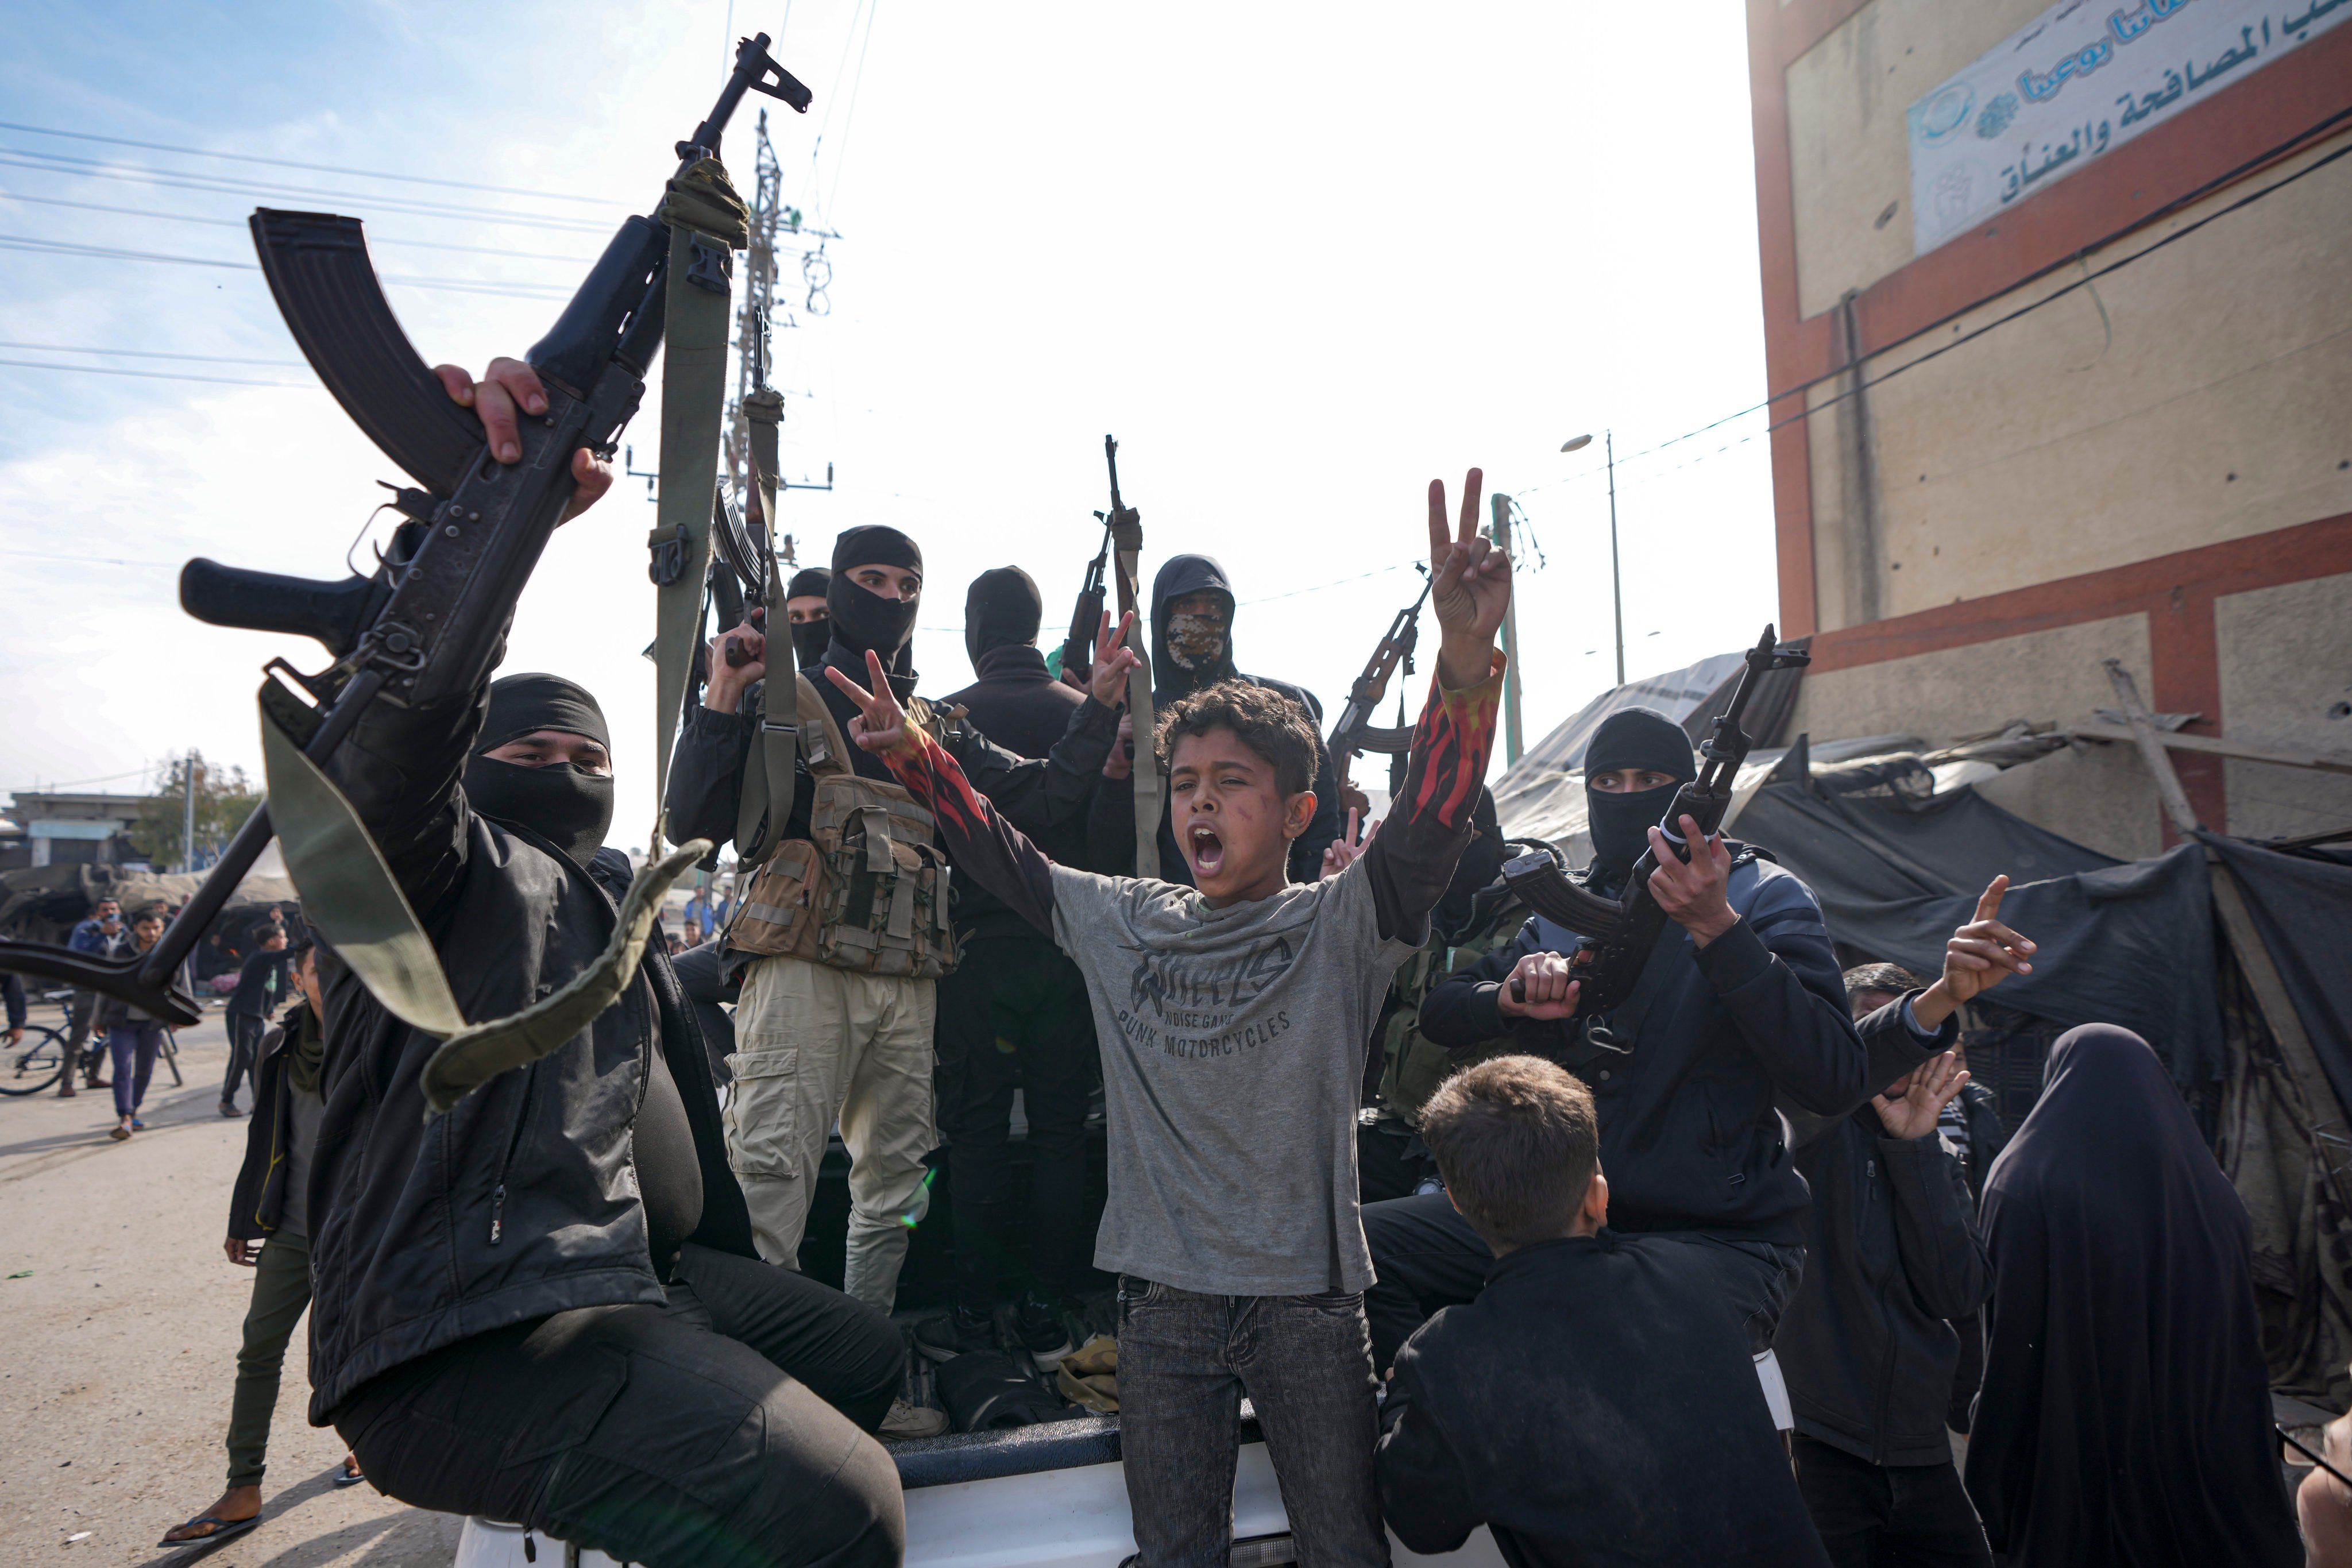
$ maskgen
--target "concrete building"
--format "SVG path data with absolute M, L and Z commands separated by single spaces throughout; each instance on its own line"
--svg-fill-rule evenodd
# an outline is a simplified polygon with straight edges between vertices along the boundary
M 1938 744 L 2024 719 L 2076 725 L 2117 702 L 2100 659 L 2120 658 L 2154 710 L 2197 716 L 2180 731 L 2245 752 L 2352 758 L 2352 0 L 1748 0 L 1764 316 L 1775 428 L 1771 437 L 1783 635 L 1812 634 L 1813 658 L 1790 729 L 1822 738 L 1905 731 Z M 2055 754 L 1982 786 L 1987 795 L 2076 840 L 2126 858 L 2154 854 L 2171 837 L 2139 757 L 2126 744 Z M 2352 828 L 2352 777 L 2206 751 L 2171 753 L 2200 821 L 2252 837 Z
M 20 792 L 12 796 L 8 814 L 23 831 L 22 865 L 31 867 L 75 863 L 119 865 L 142 863 L 146 857 L 132 845 L 131 835 L 150 802 L 148 797 L 121 795 Z

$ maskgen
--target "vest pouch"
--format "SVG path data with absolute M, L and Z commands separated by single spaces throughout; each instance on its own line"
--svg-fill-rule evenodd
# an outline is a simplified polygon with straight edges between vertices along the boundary
M 818 925 L 825 895 L 826 866 L 818 846 L 806 839 L 784 839 L 759 868 L 725 932 L 725 944 L 739 951 L 768 956 L 789 955 L 815 961 L 819 958 Z
M 810 826 L 823 863 L 814 958 L 832 968 L 898 977 L 934 980 L 952 971 L 958 959 L 949 910 L 950 868 L 933 843 L 933 817 L 897 784 L 844 773 L 817 780 Z

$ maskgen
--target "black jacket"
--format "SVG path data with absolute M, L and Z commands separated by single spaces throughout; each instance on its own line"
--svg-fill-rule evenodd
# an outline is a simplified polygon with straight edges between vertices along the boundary
M 579 1036 L 527 1068 L 500 1075 L 428 1123 L 417 1079 L 437 1042 L 390 1016 L 323 945 L 319 964 L 326 1008 L 325 1105 L 308 1196 L 313 1279 L 310 1420 L 320 1426 L 362 1382 L 450 1342 L 571 1308 L 667 1300 L 654 1264 L 633 1161 L 633 1121 L 647 1087 L 649 1050 L 661 1048 L 685 1104 L 703 1184 L 698 1244 L 753 1258 L 747 1211 L 729 1167 L 711 1079 L 694 1021 L 666 956 L 648 946 L 636 984 Z M 487 685 L 467 699 L 405 710 L 376 703 L 331 764 L 438 950 L 461 1011 L 471 1020 L 506 1016 L 550 994 L 591 963 L 608 940 L 629 871 L 625 856 L 604 849 L 585 872 L 535 834 L 487 820 L 470 810 L 459 783 L 486 708 Z
M 27 1010 L 26 994 L 21 976 L 12 972 L 0 974 L 0 1003 L 5 1003 L 7 1027 L 21 1028 L 26 1023 Z
M 1307 710 L 1318 732 L 1324 711 L 1318 699 L 1304 688 L 1273 679 L 1239 673 L 1233 660 L 1234 599 L 1223 568 L 1213 557 L 1188 554 L 1171 557 L 1155 575 L 1150 612 L 1154 713 L 1160 713 L 1188 693 L 1224 679 L 1240 679 L 1283 694 Z M 1200 591 L 1218 595 L 1226 605 L 1228 632 L 1224 657 L 1213 668 L 1196 672 L 1181 668 L 1169 652 L 1167 636 L 1173 601 Z M 1091 868 L 1107 874 L 1131 874 L 1135 851 L 1132 781 L 1105 781 L 1087 824 Z M 1318 740 L 1317 767 L 1311 786 L 1318 803 L 1307 830 L 1293 845 L 1288 861 L 1291 880 L 1308 883 L 1319 878 L 1323 853 L 1339 836 L 1344 818 L 1333 764 Z M 1173 831 L 1170 801 L 1164 794 L 1160 833 L 1160 874 L 1163 880 L 1190 886 L 1191 876 Z M 1139 741 L 1139 755 L 1149 758 L 1149 747 Z
M 1402 1346 L 1389 1387 L 1375 1467 L 1385 1518 L 1406 1546 L 1423 1555 L 1454 1551 L 1483 1522 L 1512 1568 L 1650 1564 L 1827 1565 L 1749 1360 L 1744 1329 L 1724 1306 L 1714 1279 L 1685 1244 L 1602 1230 L 1595 1237 L 1537 1243 L 1498 1259 L 1475 1301 L 1442 1310 Z
M 289 1150 L 292 1135 L 290 1098 L 286 1078 L 283 1025 L 274 1025 L 263 1036 L 254 1073 L 254 1102 L 247 1124 L 247 1141 L 244 1159 L 233 1185 L 227 1237 L 240 1239 L 263 1239 L 278 1228 L 285 1205 Z
M 1027 759 L 1045 758 L 1065 735 L 1075 710 L 1086 705 L 1087 695 L 1057 679 L 1047 670 L 1043 655 L 1032 645 L 1007 645 L 988 649 L 976 662 L 977 681 L 943 700 L 946 706 L 965 708 L 970 722 L 1003 748 Z M 985 936 L 1034 939 L 1036 933 L 1026 922 L 971 878 L 954 882 L 953 904 L 956 927 L 964 942 Z M 1083 816 L 1049 825 L 1027 835 L 1051 858 L 1066 865 L 1086 867 L 1086 832 Z
M 1946 1415 L 1961 1345 L 1950 1321 L 1967 1319 L 1990 1297 L 1993 1279 L 1959 1163 L 1937 1134 L 1903 1141 L 1888 1137 L 1874 1108 L 1867 1104 L 1844 1118 L 1793 1118 L 1798 1168 L 1811 1192 L 1806 1265 L 1801 1287 L 1784 1312 L 1775 1341 L 1800 1433 L 1881 1466 L 1948 1463 Z M 1899 1000 L 1869 1016 L 1859 1027 L 1866 1042 L 1887 1033 L 1905 1037 L 1904 1048 L 1948 1049 L 1958 1030 L 1949 1018 L 1931 1046 L 1911 1035 Z
M 1696 1229 L 1724 1237 L 1802 1245 L 1807 1192 L 1794 1168 L 1773 1101 L 1776 1089 L 1816 1115 L 1843 1116 L 1863 1102 L 1873 1089 L 1818 903 L 1802 880 L 1769 862 L 1750 858 L 1732 871 L 1727 893 L 1739 922 L 1704 950 L 1671 922 L 1659 941 L 1673 953 L 1628 1057 L 1591 1054 L 1567 1022 L 1518 1023 L 1504 1018 L 1495 997 L 1520 957 L 1542 951 L 1573 952 L 1582 940 L 1536 916 L 1516 938 L 1438 984 L 1421 1009 L 1420 1030 L 1450 1051 L 1465 1052 L 1507 1036 L 1516 1048 L 1559 1061 L 1584 1079 L 1595 1096 L 1601 1121 L 1601 1163 L 1611 1183 L 1612 1226 L 1630 1231 Z
M 965 724 L 943 740 L 977 790 L 990 796 L 1001 813 L 1032 837 L 1051 836 L 1065 823 L 1071 837 L 1078 832 L 1117 731 L 1117 711 L 1084 697 L 1066 712 L 1060 738 L 1039 760 L 1030 760 L 990 741 L 978 724 Z M 665 796 L 670 833 L 680 840 L 702 837 L 719 846 L 734 839 L 744 768 L 758 721 L 761 688 L 749 688 L 736 714 L 697 707 L 689 710 L 675 747 Z M 880 761 L 848 740 L 849 721 L 856 709 L 818 669 L 806 672 L 843 734 L 850 765 L 859 775 L 887 782 L 891 776 Z M 803 752 L 787 837 L 806 838 L 813 787 Z M 835 641 L 825 660 L 864 685 L 868 678 L 863 657 Z M 953 896 L 961 900 L 965 878 L 950 880 Z M 743 959 L 730 952 L 730 976 Z M 958 924 L 964 924 L 963 908 L 958 903 Z
M 227 1004 L 226 1012 L 267 1018 L 285 999 L 289 989 L 289 966 L 292 955 L 288 949 L 273 951 L 258 950 L 245 958 L 236 985 Z

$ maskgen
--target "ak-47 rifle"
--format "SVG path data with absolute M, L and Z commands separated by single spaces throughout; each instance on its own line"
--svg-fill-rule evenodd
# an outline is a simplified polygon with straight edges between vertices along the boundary
M 1156 879 L 1159 874 L 1159 828 L 1163 799 L 1161 777 L 1153 754 L 1152 738 L 1155 729 L 1152 698 L 1152 674 L 1147 645 L 1133 647 L 1139 663 L 1129 672 L 1128 706 L 1133 723 L 1133 752 L 1137 763 L 1132 775 L 1136 828 L 1135 871 L 1139 878 Z M 1104 521 L 1115 565 L 1116 593 L 1119 616 L 1136 616 L 1139 623 L 1129 646 L 1149 641 L 1144 635 L 1137 577 L 1142 540 L 1139 511 L 1123 503 L 1116 465 L 1117 440 L 1107 433 L 1105 446 L 1110 492 L 1110 511 L 1096 515 Z
M 1628 875 L 1621 898 L 1604 898 L 1564 876 L 1550 854 L 1531 852 L 1507 862 L 1502 875 L 1539 915 L 1588 940 L 1570 959 L 1571 975 L 1580 983 L 1576 1016 L 1588 1019 L 1585 1037 L 1592 1044 L 1619 1051 L 1602 1019 L 1632 993 L 1667 921 L 1651 891 L 1649 879 L 1658 866 L 1654 851 L 1645 850 Z M 1690 816 L 1704 836 L 1717 831 L 1729 806 L 1737 773 L 1755 742 L 1739 726 L 1759 679 L 1767 670 L 1807 665 L 1808 653 L 1778 646 L 1773 626 L 1768 625 L 1757 645 L 1746 653 L 1743 671 L 1723 712 L 1714 719 L 1696 778 L 1678 789 L 1658 826 L 1680 859 L 1690 858 L 1679 819 Z
M 521 591 L 575 489 L 572 455 L 584 446 L 609 458 L 635 408 L 663 333 L 668 227 L 651 216 L 626 219 L 549 332 L 527 355 L 548 395 L 544 413 L 520 420 L 520 460 L 494 461 L 478 416 L 456 405 L 402 331 L 371 265 L 361 220 L 334 215 L 258 209 L 249 221 L 264 273 L 289 329 L 325 385 L 357 425 L 422 488 L 394 488 L 391 504 L 404 518 L 372 574 L 323 583 L 191 560 L 181 575 L 182 607 L 210 625 L 310 636 L 335 657 L 327 669 L 309 677 L 273 658 L 263 700 L 311 761 L 324 766 L 373 701 L 417 706 L 472 690 L 487 669 Z M 148 952 L 110 959 L 41 944 L 0 939 L 0 967 L 110 994 L 169 1023 L 194 1024 L 198 1009 L 173 984 L 178 967 L 274 835 L 267 802 L 249 816 L 168 930 Z M 740 43 L 733 73 L 709 116 L 677 150 L 681 177 L 717 152 L 729 119 L 747 89 L 770 95 L 805 113 L 813 94 L 770 57 L 766 34 Z M 695 259 L 724 285 L 718 244 Z
M 1418 616 L 1433 586 L 1424 568 L 1422 590 L 1411 605 L 1398 612 L 1364 668 L 1352 686 L 1345 706 L 1327 745 L 1339 783 L 1349 784 L 1351 759 L 1368 751 L 1392 757 L 1391 790 L 1401 787 L 1401 769 L 1412 738 L 1412 726 L 1402 723 L 1393 728 L 1375 727 L 1370 721 L 1375 709 L 1385 695 L 1390 679 L 1401 664 L 1408 677 L 1414 672 L 1413 658 L 1418 638 Z

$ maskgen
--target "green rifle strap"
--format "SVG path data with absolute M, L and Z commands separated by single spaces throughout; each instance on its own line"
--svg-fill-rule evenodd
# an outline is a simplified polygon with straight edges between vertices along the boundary
M 1139 661 L 1129 677 L 1129 710 L 1133 721 L 1135 755 L 1132 771 L 1135 830 L 1135 873 L 1138 878 L 1157 879 L 1160 875 L 1159 831 L 1164 795 L 1164 783 L 1158 763 L 1153 740 L 1156 731 L 1150 668 L 1144 626 L 1139 624 L 1129 637 Z M 1138 590 L 1137 575 L 1141 540 L 1139 524 L 1118 528 L 1116 561 L 1126 599 L 1140 608 L 1145 605 Z
M 467 1027 L 435 949 L 351 802 L 283 730 L 265 701 L 260 715 L 269 811 L 289 875 L 301 897 L 304 920 L 383 1006 L 402 1021 L 429 1035 L 446 1038 Z
M 761 501 L 761 543 L 766 554 L 767 673 L 761 690 L 756 742 L 750 751 L 739 804 L 736 839 L 739 859 L 749 865 L 761 864 L 784 837 L 794 804 L 799 748 L 796 650 L 784 602 L 785 583 L 773 546 L 780 536 L 776 510 L 779 426 L 783 414 L 782 395 L 763 387 L 743 399 L 755 486 Z M 780 715 L 773 699 L 780 690 L 787 700 Z
M 742 227 L 724 225 L 727 198 L 741 208 L 717 159 L 706 159 L 673 182 L 661 213 L 670 225 L 658 472 L 664 477 L 651 546 L 656 584 L 656 816 L 652 846 L 658 852 L 665 837 L 667 774 L 701 628 L 713 506 L 703 483 L 717 483 L 730 340 L 731 248 L 744 243 Z
M 597 958 L 559 990 L 515 1016 L 467 1026 L 434 946 L 352 805 L 284 731 L 264 702 L 262 731 L 269 807 L 290 879 L 301 897 L 304 921 L 386 1010 L 403 1022 L 441 1041 L 420 1077 L 431 1120 L 495 1075 L 545 1057 L 586 1028 L 623 994 L 638 966 L 668 887 L 713 847 L 699 838 L 679 847 L 637 873 L 624 897 L 613 935 Z
M 673 883 L 714 848 L 708 839 L 694 839 L 647 863 L 634 878 L 622 900 L 610 940 L 596 959 L 556 992 L 509 1017 L 463 1030 L 447 1037 L 427 1060 L 420 1077 L 429 1121 L 455 1107 L 467 1093 L 503 1072 L 529 1065 L 552 1053 L 587 1028 L 625 993 L 636 975 L 665 897 Z

